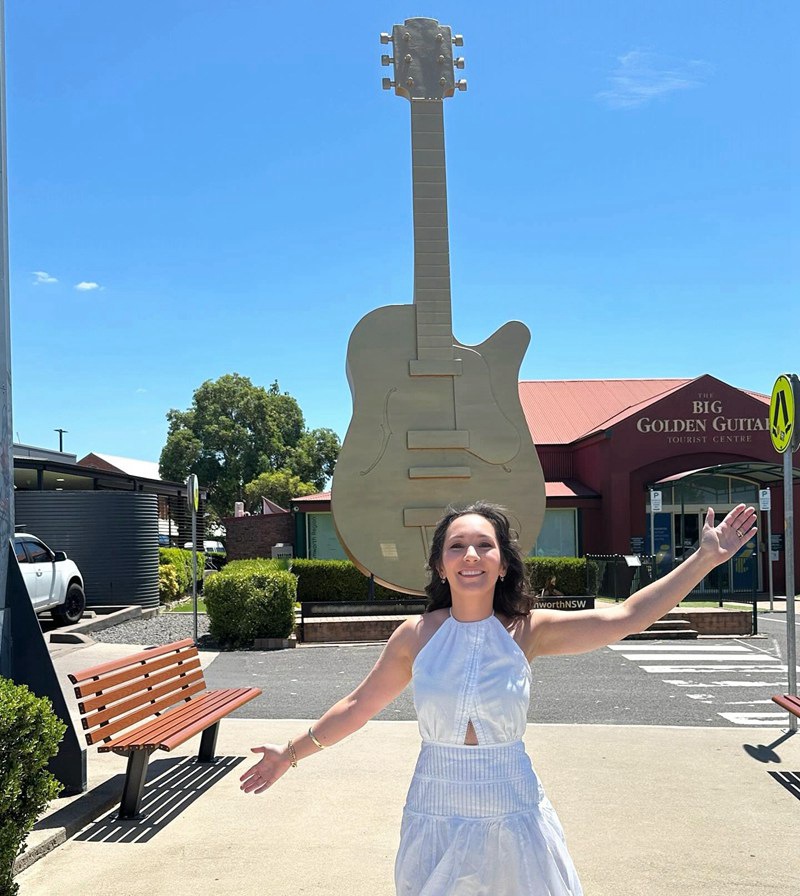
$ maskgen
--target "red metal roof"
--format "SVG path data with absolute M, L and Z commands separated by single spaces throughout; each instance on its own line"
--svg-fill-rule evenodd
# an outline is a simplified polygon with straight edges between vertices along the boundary
M 326 491 L 305 496 L 292 498 L 292 503 L 313 502 L 331 501 L 331 491 Z
M 691 379 L 670 379 L 559 380 L 555 381 L 520 381 L 519 386 L 520 401 L 535 444 L 562 444 L 572 442 L 596 430 L 602 423 L 643 402 L 648 402 L 688 383 Z
M 545 483 L 546 498 L 599 498 L 600 496 L 597 492 L 575 479 L 560 481 L 549 481 Z

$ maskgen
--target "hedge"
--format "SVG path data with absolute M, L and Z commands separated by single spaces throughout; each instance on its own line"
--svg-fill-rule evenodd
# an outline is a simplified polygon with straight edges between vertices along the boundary
M 177 548 L 159 547 L 159 565 L 171 565 L 175 571 L 180 595 L 190 594 L 192 590 L 193 564 L 191 550 Z M 202 581 L 203 572 L 205 561 L 203 553 L 198 552 L 197 559 L 198 581 Z
M 343 560 L 322 560 L 295 558 L 289 563 L 291 570 L 297 577 L 297 600 L 301 602 L 310 601 L 348 601 L 369 599 L 369 579 L 361 573 L 353 563 Z M 539 594 L 550 577 L 556 576 L 556 588 L 564 594 L 581 595 L 587 594 L 586 560 L 582 558 L 548 557 L 527 557 L 525 561 L 533 593 Z M 252 563 L 266 564 L 265 568 L 282 568 L 273 564 L 286 564 L 286 561 L 256 560 L 230 561 L 224 571 L 247 570 Z M 403 593 L 390 590 L 376 583 L 374 589 L 374 599 L 378 600 L 405 597 Z
M 563 594 L 581 596 L 587 594 L 587 562 L 584 558 L 562 557 L 526 557 L 525 562 L 533 593 L 539 595 L 550 577 L 556 576 L 556 589 Z
M 61 785 L 45 767 L 57 750 L 67 726 L 56 717 L 49 699 L 37 697 L 24 685 L 18 685 L 8 679 L 0 678 L 0 892 L 5 896 L 14 896 L 18 891 L 18 885 L 12 880 L 14 860 L 24 847 L 29 832 L 40 814 L 61 790 Z
M 287 638 L 294 628 L 294 605 L 297 594 L 297 580 L 292 574 L 278 565 L 280 561 L 252 560 L 228 564 L 224 570 L 208 575 L 204 588 L 204 595 L 211 636 L 220 643 L 231 647 L 248 646 L 257 638 Z

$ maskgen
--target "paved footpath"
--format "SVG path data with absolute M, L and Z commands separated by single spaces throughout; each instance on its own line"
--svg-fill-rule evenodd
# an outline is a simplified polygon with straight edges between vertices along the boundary
M 199 892 L 248 896 L 296 895 L 393 896 L 392 868 L 405 792 L 420 742 L 414 721 L 374 721 L 339 745 L 301 763 L 264 796 L 243 795 L 237 779 L 249 763 L 249 747 L 266 739 L 282 742 L 307 728 L 308 721 L 231 718 L 222 722 L 218 744 L 219 762 L 209 770 L 193 767 L 196 739 L 175 752 L 154 758 L 145 798 L 145 821 L 117 823 L 107 806 L 121 788 L 124 758 L 89 751 L 90 794 L 56 802 L 35 837 L 41 838 L 93 803 L 104 810 L 82 811 L 86 827 L 17 875 L 22 896 L 133 896 L 140 893 L 194 896 Z M 525 744 L 561 818 L 587 896 L 796 896 L 800 888 L 796 832 L 800 823 L 800 735 L 788 738 L 779 730 L 596 725 L 572 726 L 531 724 Z M 97 645 L 57 657 L 59 674 L 99 662 L 127 649 L 116 645 Z

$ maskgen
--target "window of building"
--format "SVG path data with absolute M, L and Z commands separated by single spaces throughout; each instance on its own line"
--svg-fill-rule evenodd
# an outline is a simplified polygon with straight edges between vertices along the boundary
M 577 511 L 571 507 L 564 509 L 546 509 L 543 525 L 532 554 L 536 556 L 578 557 L 577 528 Z
M 346 554 L 339 541 L 334 528 L 332 514 L 328 512 L 306 513 L 307 541 L 308 557 L 314 559 L 348 559 Z

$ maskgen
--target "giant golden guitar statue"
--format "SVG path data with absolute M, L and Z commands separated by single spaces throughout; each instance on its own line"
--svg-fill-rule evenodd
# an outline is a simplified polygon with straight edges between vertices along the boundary
M 463 68 L 463 58 L 453 58 L 453 46 L 462 46 L 463 39 L 431 18 L 411 18 L 380 39 L 393 45 L 393 58 L 384 55 L 382 62 L 394 65 L 394 81 L 384 78 L 384 86 L 411 101 L 414 244 L 414 304 L 381 307 L 364 316 L 352 333 L 347 350 L 347 374 L 353 398 L 353 414 L 333 476 L 332 509 L 337 534 L 349 557 L 361 571 L 397 592 L 423 593 L 430 534 L 448 504 L 464 504 L 481 498 L 506 506 L 524 552 L 531 550 L 542 524 L 545 502 L 543 474 L 519 400 L 518 374 L 531 334 L 521 322 L 508 322 L 481 345 L 467 346 L 455 341 L 452 331 L 443 113 L 443 99 L 466 87 L 466 82 L 455 80 L 454 67 Z

